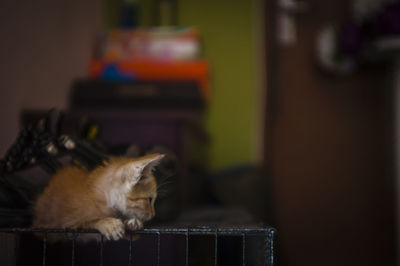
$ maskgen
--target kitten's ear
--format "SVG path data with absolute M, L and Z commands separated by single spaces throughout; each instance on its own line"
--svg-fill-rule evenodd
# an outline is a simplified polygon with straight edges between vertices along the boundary
M 165 155 L 163 154 L 151 154 L 136 159 L 130 162 L 123 165 L 122 177 L 123 179 L 128 181 L 128 179 L 131 183 L 135 184 L 139 181 L 142 176 L 147 176 Z
M 141 165 L 142 169 L 142 171 L 151 171 L 160 161 L 165 155 L 163 154 L 151 154 L 138 158 L 136 162 L 134 163 Z

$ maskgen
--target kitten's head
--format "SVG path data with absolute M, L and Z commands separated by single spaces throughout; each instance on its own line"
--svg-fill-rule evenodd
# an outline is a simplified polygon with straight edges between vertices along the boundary
M 124 216 L 128 218 L 136 218 L 142 221 L 147 221 L 154 217 L 155 213 L 154 208 L 154 204 L 157 197 L 157 183 L 152 171 L 154 168 L 165 155 L 160 154 L 152 154 L 137 158 L 114 158 L 109 163 L 115 171 L 114 180 L 111 190 L 113 191 L 108 195 L 108 201 Z

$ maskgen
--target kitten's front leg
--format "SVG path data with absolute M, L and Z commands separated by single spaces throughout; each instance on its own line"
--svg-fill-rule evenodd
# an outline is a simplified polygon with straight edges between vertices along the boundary
M 123 223 L 120 219 L 109 217 L 102 219 L 94 223 L 93 227 L 98 230 L 105 236 L 107 240 L 114 239 L 112 240 L 117 240 L 122 238 L 124 234 L 124 225 Z
M 132 218 L 130 219 L 126 221 L 125 220 L 126 225 L 129 230 L 139 230 L 143 228 L 143 224 L 139 219 L 135 218 Z

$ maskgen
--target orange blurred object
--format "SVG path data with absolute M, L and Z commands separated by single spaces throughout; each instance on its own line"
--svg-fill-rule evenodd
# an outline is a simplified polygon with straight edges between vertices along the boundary
M 131 74 L 135 79 L 142 80 L 155 80 L 159 81 L 164 80 L 173 80 L 177 81 L 190 80 L 194 80 L 198 82 L 202 94 L 205 99 L 208 100 L 210 95 L 209 65 L 205 60 L 183 61 L 167 61 L 145 60 L 138 60 L 132 61 L 128 60 L 124 61 L 110 61 L 99 59 L 91 62 L 89 69 L 89 78 L 101 78 L 104 72 L 108 67 L 113 66 L 117 68 L 119 72 Z

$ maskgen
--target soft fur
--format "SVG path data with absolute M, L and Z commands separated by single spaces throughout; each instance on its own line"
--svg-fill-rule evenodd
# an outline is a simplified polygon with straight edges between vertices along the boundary
M 155 215 L 154 204 L 157 194 L 157 183 L 152 173 L 152 169 L 164 155 L 158 154 L 153 154 L 134 159 L 128 158 L 112 158 L 103 166 L 99 166 L 89 173 L 74 166 L 64 168 L 54 176 L 45 190 L 39 197 L 34 207 L 35 215 L 33 227 L 38 228 L 94 228 L 98 230 L 108 239 L 118 240 L 124 236 L 125 229 L 137 230 L 143 228 L 143 222 L 150 220 Z

